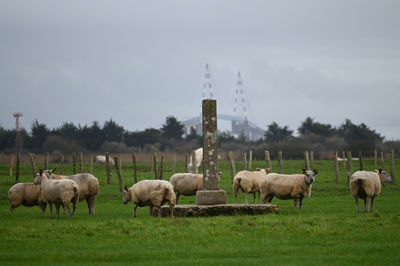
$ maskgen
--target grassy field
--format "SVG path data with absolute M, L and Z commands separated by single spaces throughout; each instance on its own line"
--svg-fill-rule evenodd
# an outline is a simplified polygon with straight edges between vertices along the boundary
M 106 172 L 104 166 L 95 166 L 94 175 L 100 179 L 101 192 L 96 202 L 96 215 L 90 218 L 85 201 L 79 204 L 75 216 L 71 221 L 66 214 L 59 219 L 49 219 L 47 210 L 44 216 L 38 207 L 29 208 L 21 206 L 10 214 L 7 196 L 8 189 L 14 184 L 15 177 L 8 177 L 8 165 L 0 165 L 0 265 L 43 264 L 124 264 L 147 265 L 167 264 L 202 265 L 246 265 L 250 264 L 265 265 L 313 265 L 322 264 L 345 265 L 351 264 L 374 265 L 400 265 L 400 187 L 396 178 L 394 184 L 387 184 L 375 202 L 375 213 L 356 213 L 353 199 L 346 184 L 346 174 L 341 166 L 340 184 L 334 184 L 333 165 L 332 161 L 316 161 L 315 166 L 319 171 L 312 189 L 312 197 L 304 200 L 302 210 L 293 210 L 293 200 L 273 200 L 280 208 L 280 215 L 273 214 L 257 216 L 218 217 L 206 218 L 155 218 L 148 216 L 148 207 L 138 209 L 138 218 L 132 219 L 133 204 L 122 204 L 122 195 L 119 191 L 116 175 L 114 170 L 112 185 L 106 185 Z M 223 174 L 219 188 L 227 191 L 228 202 L 233 202 L 233 196 L 228 162 L 221 161 L 219 166 Z M 284 173 L 299 173 L 303 167 L 304 161 L 284 161 Z M 148 172 L 149 165 L 138 163 L 139 179 L 153 179 L 153 173 Z M 124 164 L 123 173 L 127 186 L 132 185 L 132 169 L 130 164 Z M 21 182 L 32 182 L 31 167 L 23 164 Z M 187 197 L 181 196 L 180 204 L 195 204 L 195 197 Z M 172 175 L 171 164 L 167 164 L 164 175 L 167 180 Z M 264 167 L 265 161 L 253 162 L 254 167 Z M 72 165 L 65 165 L 64 173 L 72 173 Z M 366 169 L 373 169 L 371 160 L 365 160 Z M 184 164 L 178 164 L 178 171 L 183 172 Z M 353 171 L 358 170 L 358 163 L 354 163 Z M 243 197 L 240 191 L 239 200 L 243 204 Z M 395 171 L 400 177 L 400 166 Z M 55 164 L 50 167 L 60 167 Z

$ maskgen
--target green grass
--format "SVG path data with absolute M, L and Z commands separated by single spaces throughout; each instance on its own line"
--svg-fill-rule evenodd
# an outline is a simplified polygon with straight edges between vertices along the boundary
M 8 177 L 8 165 L 0 165 L 0 265 L 43 264 L 127 264 L 146 265 L 169 264 L 202 265 L 206 264 L 227 265 L 261 264 L 266 265 L 308 265 L 325 264 L 342 265 L 355 264 L 370 265 L 377 264 L 400 265 L 400 187 L 397 181 L 387 185 L 375 202 L 375 213 L 356 213 L 353 199 L 346 184 L 346 175 L 341 166 L 340 184 L 334 183 L 333 166 L 332 161 L 316 161 L 314 166 L 320 170 L 312 190 L 312 196 L 303 201 L 303 210 L 293 210 L 293 200 L 273 200 L 280 208 L 280 214 L 252 216 L 159 219 L 148 216 L 148 207 L 138 209 L 138 218 L 132 219 L 133 204 L 122 205 L 122 195 L 119 191 L 115 170 L 111 186 L 106 184 L 105 166 L 95 166 L 94 173 L 100 180 L 101 191 L 96 203 L 96 215 L 89 217 L 85 201 L 79 204 L 75 216 L 72 220 L 63 215 L 58 219 L 49 219 L 47 210 L 43 216 L 39 207 L 28 208 L 21 206 L 10 214 L 7 192 L 14 182 L 15 177 Z M 227 191 L 228 202 L 233 202 L 233 196 L 228 162 L 220 162 L 220 169 L 223 173 L 219 187 Z M 284 161 L 284 173 L 298 173 L 303 166 L 303 161 Z M 148 164 L 139 163 L 139 179 L 152 179 L 154 175 L 148 171 Z M 127 186 L 132 184 L 132 169 L 130 164 L 124 164 L 123 173 Z M 30 165 L 22 165 L 21 182 L 32 181 Z M 181 196 L 180 204 L 195 204 L 195 197 L 187 197 Z M 172 175 L 171 164 L 167 164 L 164 175 L 167 180 Z M 265 161 L 253 162 L 254 167 L 264 167 Z M 64 173 L 72 173 L 72 165 L 65 165 Z M 366 169 L 372 169 L 372 160 L 365 160 Z M 183 164 L 178 164 L 178 171 L 183 171 Z M 243 204 L 243 197 L 240 191 L 239 200 Z M 354 163 L 354 172 L 358 167 L 358 163 Z M 395 171 L 400 174 L 400 166 Z M 242 166 L 238 162 L 237 169 Z M 51 167 L 60 167 L 55 164 Z

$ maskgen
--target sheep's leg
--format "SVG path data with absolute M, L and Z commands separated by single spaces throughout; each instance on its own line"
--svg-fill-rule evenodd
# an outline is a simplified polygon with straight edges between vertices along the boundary
M 238 190 L 236 190 L 238 189 L 234 190 L 234 200 L 236 204 L 237 202 L 237 194 Z
M 12 213 L 14 209 L 13 205 L 10 203 L 10 212 Z
M 46 208 L 46 204 L 42 204 L 44 205 L 41 205 L 41 209 L 43 214 L 45 213 Z
M 179 198 L 180 196 L 180 194 L 177 190 L 176 195 L 176 205 L 178 205 Z
M 244 192 L 244 196 L 246 204 L 248 204 L 247 196 L 247 192 Z
M 368 212 L 368 207 L 369 201 L 368 203 L 368 198 L 364 198 L 364 212 Z
M 253 204 L 255 204 L 256 197 L 256 193 L 253 193 Z
M 298 208 L 297 207 L 298 198 L 297 200 L 297 198 L 294 198 L 294 209 Z
M 358 197 L 354 197 L 355 199 L 356 211 L 359 212 L 359 206 L 358 201 Z
M 374 210 L 373 206 L 374 202 L 374 197 L 372 197 L 371 200 L 371 212 L 375 211 Z
M 90 197 L 87 197 L 86 200 L 88 208 L 89 214 L 89 215 L 93 214 L 91 212 L 91 201 Z
M 59 218 L 59 216 L 60 204 L 58 203 L 54 204 L 56 205 L 56 208 L 57 218 Z
M 153 206 L 149 206 L 149 215 L 152 216 L 153 216 Z
M 260 198 L 260 194 L 262 193 L 258 192 L 258 203 L 260 204 L 261 203 Z
M 161 206 L 159 207 L 157 207 L 158 215 L 159 218 L 163 217 L 161 215 Z
M 299 200 L 299 204 L 301 210 L 302 208 L 302 203 L 303 199 L 302 196 Z
M 52 212 L 52 204 L 50 201 L 49 206 L 50 218 L 52 218 L 53 217 Z
M 134 208 L 134 212 L 133 217 L 136 218 L 136 213 L 137 205 L 135 204 Z

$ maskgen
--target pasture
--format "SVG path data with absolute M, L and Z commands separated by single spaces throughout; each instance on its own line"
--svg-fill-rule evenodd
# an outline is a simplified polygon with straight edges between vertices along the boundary
M 39 207 L 18 207 L 13 213 L 9 213 L 8 190 L 14 183 L 15 177 L 8 177 L 8 165 L 0 164 L 0 261 L 2 265 L 41 264 L 93 264 L 178 265 L 316 265 L 320 264 L 345 265 L 400 265 L 400 184 L 400 161 L 396 159 L 395 180 L 393 184 L 387 184 L 375 202 L 375 211 L 371 213 L 356 213 L 354 200 L 346 183 L 346 172 L 340 166 L 340 184 L 334 183 L 334 169 L 332 161 L 315 161 L 315 166 L 319 171 L 312 189 L 312 196 L 303 200 L 303 210 L 293 210 L 293 200 L 280 200 L 275 198 L 272 203 L 280 206 L 280 214 L 275 215 L 198 218 L 160 218 L 149 217 L 149 207 L 138 208 L 137 219 L 132 218 L 133 204 L 123 205 L 116 174 L 113 169 L 112 185 L 107 185 L 105 165 L 96 165 L 93 174 L 100 180 L 100 194 L 95 203 L 96 215 L 89 217 L 86 202 L 80 202 L 73 220 L 63 214 L 60 219 L 49 219 L 48 207 L 44 216 Z M 225 161 L 220 161 L 219 168 L 223 173 L 219 188 L 226 190 L 228 203 L 233 203 L 233 196 L 229 164 Z M 291 161 L 285 160 L 283 173 L 300 173 L 305 163 L 301 160 Z M 150 172 L 148 163 L 138 163 L 139 180 L 154 178 L 154 173 Z M 125 185 L 131 186 L 133 181 L 132 166 L 128 163 L 124 163 L 122 172 Z M 30 165 L 22 165 L 20 182 L 29 182 L 33 181 Z M 180 204 L 195 204 L 195 197 L 181 196 Z M 171 175 L 172 164 L 167 162 L 165 166 L 164 179 L 168 180 Z M 372 160 L 364 159 L 365 170 L 373 170 Z M 64 164 L 64 174 L 72 174 L 72 164 Z M 253 167 L 265 167 L 265 161 L 254 161 Z M 183 172 L 184 164 L 178 162 L 177 171 Z M 243 194 L 239 192 L 239 203 L 244 203 Z M 353 162 L 353 171 L 358 170 L 358 162 Z M 241 163 L 237 163 L 236 169 L 241 169 Z M 49 167 L 59 167 L 56 163 Z M 248 201 L 252 202 L 251 194 Z M 276 168 L 276 162 L 272 165 Z

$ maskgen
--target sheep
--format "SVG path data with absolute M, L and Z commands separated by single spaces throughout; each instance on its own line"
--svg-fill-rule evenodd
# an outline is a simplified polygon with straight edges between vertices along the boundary
M 36 174 L 34 181 L 34 185 L 40 184 L 40 188 L 44 202 L 48 203 L 50 207 L 50 218 L 53 218 L 52 211 L 52 203 L 55 203 L 56 206 L 57 218 L 59 218 L 59 212 L 60 204 L 67 208 L 71 219 L 75 212 L 77 205 L 79 201 L 79 185 L 75 181 L 67 179 L 55 180 L 50 178 L 40 170 L 40 172 Z M 73 209 L 72 214 L 69 206 L 70 201 L 73 203 Z
M 96 155 L 95 158 L 95 162 L 98 164 L 106 164 L 106 156 L 102 155 Z M 110 165 L 114 165 L 115 164 L 113 158 L 109 157 L 109 161 Z
M 358 198 L 362 198 L 364 201 L 364 211 L 366 212 L 370 211 L 368 209 L 369 201 L 371 201 L 371 212 L 373 212 L 373 208 L 374 198 L 380 194 L 381 190 L 381 186 L 384 182 L 388 182 L 392 183 L 393 181 L 392 177 L 387 174 L 386 172 L 381 169 L 377 171 L 358 171 L 353 174 L 350 179 L 350 186 L 351 192 L 355 200 L 356 207 L 356 211 L 359 212 Z
M 126 204 L 131 201 L 135 204 L 134 209 L 133 217 L 136 218 L 136 211 L 137 207 L 150 206 L 150 215 L 154 214 L 153 213 L 153 207 L 158 207 L 158 216 L 161 217 L 161 206 L 167 201 L 170 209 L 171 217 L 173 217 L 173 209 L 176 203 L 176 196 L 172 185 L 168 181 L 162 180 L 142 180 L 128 189 L 125 185 L 125 189 L 123 197 L 123 203 Z
M 180 195 L 189 196 L 191 196 L 195 195 L 198 190 L 202 190 L 203 188 L 203 174 L 183 173 L 177 173 L 173 175 L 172 175 L 169 182 L 171 183 L 173 187 L 176 194 L 176 204 L 178 204 L 178 202 Z
M 56 169 L 50 170 L 45 170 L 45 174 L 51 178 L 60 180 L 61 179 L 69 179 L 74 181 L 78 184 L 80 189 L 79 192 L 79 201 L 86 200 L 89 212 L 89 215 L 94 215 L 95 211 L 95 200 L 98 195 L 100 190 L 99 185 L 98 179 L 94 176 L 88 173 L 83 173 L 70 176 L 65 176 L 57 175 L 53 174 Z
M 46 204 L 43 199 L 42 194 L 40 190 L 40 185 L 36 185 L 32 183 L 17 183 L 10 188 L 8 192 L 8 197 L 10 204 L 10 212 L 13 212 L 13 210 L 21 205 L 29 207 L 38 205 L 45 214 Z
M 194 151 L 195 155 L 195 163 L 193 166 L 193 159 L 191 155 L 189 161 L 188 165 L 188 169 L 193 173 L 197 173 L 197 170 L 201 164 L 203 159 L 203 147 L 199 148 Z
M 253 197 L 254 197 L 253 203 L 255 203 L 256 195 L 258 191 L 258 196 L 259 202 L 260 204 L 260 183 L 270 170 L 269 168 L 265 169 L 259 169 L 258 167 L 257 171 L 241 171 L 237 173 L 233 179 L 233 187 L 235 198 L 235 204 L 237 201 L 237 193 L 239 189 L 240 188 L 244 194 L 244 196 L 246 204 L 248 204 L 247 195 L 249 193 L 253 193 Z
M 300 205 L 300 209 L 302 209 L 302 204 L 303 198 L 311 197 L 311 191 L 312 185 L 315 180 L 315 176 L 319 171 L 315 169 L 312 171 L 303 169 L 303 174 L 294 174 L 290 175 L 271 173 L 267 175 L 267 177 L 262 180 L 260 187 L 260 191 L 262 195 L 263 199 L 263 203 L 271 203 L 274 196 L 280 199 L 294 199 L 294 208 L 297 209 L 297 202 L 299 201 Z

